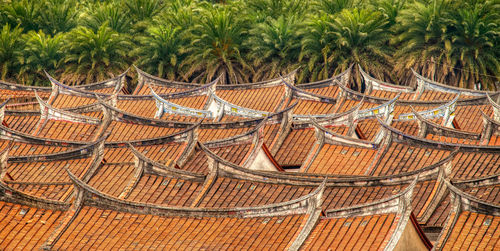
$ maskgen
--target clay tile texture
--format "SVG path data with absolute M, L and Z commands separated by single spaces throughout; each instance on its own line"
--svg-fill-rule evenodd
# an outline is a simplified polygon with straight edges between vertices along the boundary
M 188 83 L 162 79 L 137 69 L 133 75 L 127 72 L 105 81 L 79 86 L 67 86 L 50 77 L 51 87 L 32 87 L 0 82 L 0 250 L 75 250 L 82 249 L 115 250 L 429 250 L 500 250 L 500 128 L 499 93 L 447 87 L 421 77 L 411 86 L 400 86 L 378 80 L 363 72 L 363 93 L 353 89 L 356 71 L 351 67 L 338 76 L 312 83 L 295 84 L 295 72 L 263 82 L 227 85 L 214 78 L 212 83 Z

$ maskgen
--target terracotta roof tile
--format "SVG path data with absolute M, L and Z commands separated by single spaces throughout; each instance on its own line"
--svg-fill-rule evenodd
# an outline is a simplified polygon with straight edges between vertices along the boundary
M 132 190 L 127 198 L 129 200 L 139 202 L 150 203 L 159 205 L 163 205 L 183 207 L 189 207 L 192 203 L 201 187 L 202 183 L 180 179 L 147 174 L 142 176 L 138 183 Z
M 466 211 L 464 211 L 459 215 L 455 225 L 450 230 L 450 234 L 447 240 L 442 246 L 443 250 L 450 250 L 455 249 L 466 250 L 464 249 L 473 250 L 483 250 L 487 249 L 496 250 L 500 248 L 500 242 L 498 242 L 500 234 L 500 217 L 487 215 Z
M 500 170 L 500 154 L 496 153 L 478 152 L 461 152 L 453 159 L 452 166 L 453 168 L 451 176 L 456 179 L 468 179 L 475 178 L 484 177 L 488 175 L 498 174 Z
M 237 89 L 233 90 L 217 90 L 216 95 L 222 99 L 230 103 L 243 107 L 251 109 L 263 111 L 272 112 L 278 111 L 285 95 L 285 85 L 279 85 L 277 86 L 259 88 L 245 89 L 241 90 Z
M 313 161 L 307 172 L 316 173 L 342 175 L 366 175 L 366 173 L 373 164 L 375 156 L 377 153 L 377 149 L 371 149 L 357 148 L 338 145 L 324 144 L 316 158 Z
M 302 88 L 308 92 L 313 93 L 319 95 L 335 98 L 338 96 L 340 89 L 337 85 L 328 85 L 330 86 L 311 88 Z M 300 88 L 301 88 L 301 86 L 297 86 Z
M 107 130 L 112 132 L 107 141 L 124 141 L 139 140 L 150 139 L 170 135 L 174 133 L 182 131 L 182 128 L 161 127 L 148 125 L 127 123 L 116 121 L 112 121 Z
M 321 102 L 317 101 L 305 100 L 299 99 L 298 102 L 297 106 L 295 106 L 293 113 L 296 114 L 308 115 L 321 114 L 330 114 L 335 112 L 335 104 Z M 295 103 L 295 100 L 292 100 L 291 103 Z
M 14 247 L 18 249 L 24 249 L 31 250 L 39 248 L 49 236 L 58 224 L 63 212 L 50 210 L 38 209 L 0 201 L 0 249 L 10 249 Z
M 283 166 L 301 166 L 308 154 L 316 140 L 314 134 L 315 136 L 315 131 L 311 129 L 301 129 L 297 130 L 292 130 L 286 138 L 285 140 L 274 157 L 279 164 Z
M 341 218 L 322 218 L 314 229 L 310 236 L 306 241 L 303 247 L 306 250 L 335 249 L 350 249 L 354 250 L 377 249 L 384 249 L 385 245 L 384 240 L 386 239 L 390 229 L 394 228 L 398 221 L 395 214 L 383 214 L 361 217 Z
M 99 249 L 202 249 L 213 249 L 220 248 L 222 244 L 237 249 L 255 249 L 270 244 L 277 244 L 277 249 L 284 249 L 292 239 L 294 235 L 299 229 L 303 221 L 303 215 L 262 218 L 248 218 L 244 219 L 234 218 L 222 218 L 204 217 L 194 218 L 164 217 L 123 213 L 114 213 L 109 211 L 87 207 L 83 207 L 74 221 L 64 233 L 54 247 L 56 249 L 76 249 L 92 247 Z M 101 232 L 112 234 L 105 239 Z M 276 239 L 277 235 L 282 238 Z
M 390 175 L 414 171 L 433 164 L 447 157 L 451 153 L 448 151 L 415 146 L 410 146 L 410 145 L 393 142 L 381 156 L 380 161 L 373 171 L 372 175 Z

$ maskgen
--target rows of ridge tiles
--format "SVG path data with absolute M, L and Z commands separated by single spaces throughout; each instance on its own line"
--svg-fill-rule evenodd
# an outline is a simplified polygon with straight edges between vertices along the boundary
M 349 76 L 344 73 L 331 79 L 295 87 L 291 77 L 253 84 L 227 86 L 190 84 L 161 80 L 139 71 L 139 82 L 132 96 L 123 84 L 123 74 L 111 80 L 76 88 L 53 84 L 53 88 L 26 88 L 8 84 L 2 87 L 2 99 L 10 98 L 4 109 L 2 120 L 4 159 L 2 167 L 2 222 L 11 226 L 3 230 L 1 247 L 41 247 L 59 249 L 90 247 L 112 247 L 116 249 L 151 248 L 286 248 L 290 249 L 347 248 L 398 248 L 411 228 L 419 234 L 422 227 L 439 248 L 497 248 L 498 204 L 498 106 L 495 94 L 447 88 L 417 75 L 417 90 L 390 85 L 364 75 L 367 92 L 363 95 L 348 88 Z M 152 93 L 158 94 L 178 109 L 184 107 L 189 112 L 206 110 L 215 96 L 234 106 L 218 118 L 202 118 L 173 110 L 157 116 L 158 109 Z M 423 235 L 421 248 L 430 248 L 429 242 Z M 451 116 L 427 116 L 444 112 Z M 166 242 L 163 237 L 173 231 Z M 225 236 L 227 228 L 233 235 Z M 331 238 L 333 232 L 340 238 Z

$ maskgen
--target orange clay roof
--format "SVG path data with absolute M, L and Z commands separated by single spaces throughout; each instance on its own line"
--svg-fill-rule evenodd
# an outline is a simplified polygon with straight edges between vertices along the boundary
M 437 242 L 445 248 L 467 248 L 497 247 L 497 216 L 472 210 L 456 211 L 442 180 L 443 173 L 467 195 L 495 206 L 500 204 L 500 187 L 494 177 L 500 173 L 500 135 L 495 130 L 486 143 L 478 139 L 484 129 L 481 111 L 494 120 L 495 111 L 484 97 L 461 95 L 454 113 L 453 127 L 448 134 L 432 129 L 421 139 L 422 123 L 416 120 L 400 121 L 398 115 L 411 112 L 410 105 L 417 111 L 428 111 L 458 97 L 456 93 L 427 90 L 415 101 L 413 92 L 402 93 L 394 107 L 393 120 L 378 120 L 376 116 L 345 121 L 340 125 L 321 119 L 321 126 L 296 115 L 333 114 L 349 111 L 358 104 L 361 111 L 381 105 L 397 95 L 395 91 L 373 90 L 361 101 L 363 93 L 349 92 L 335 81 L 292 86 L 277 82 L 222 87 L 217 83 L 200 91 L 203 85 L 148 79 L 135 92 L 150 96 L 149 84 L 157 94 L 171 94 L 176 97 L 165 100 L 186 108 L 207 109 L 211 91 L 230 104 L 259 111 L 278 112 L 298 101 L 291 112 L 263 120 L 229 113 L 215 119 L 204 119 L 178 114 L 167 114 L 160 118 L 154 118 L 157 108 L 154 98 L 119 94 L 116 105 L 108 102 L 105 109 L 89 94 L 96 93 L 114 93 L 114 87 L 98 88 L 88 87 L 59 94 L 55 99 L 49 101 L 50 89 L 41 89 L 36 93 L 54 108 L 41 111 L 32 89 L 11 90 L 0 84 L 2 99 L 13 98 L 4 109 L 0 145 L 0 249 L 24 248 L 37 249 L 45 245 L 55 249 L 95 248 L 100 249 L 287 249 L 301 240 L 300 249 L 383 249 L 396 234 L 399 224 L 408 217 L 410 205 L 419 223 L 427 229 L 442 229 L 442 235 L 449 233 L 449 238 L 440 238 Z M 105 142 L 68 155 L 63 155 L 109 134 Z M 279 171 L 262 171 L 266 161 L 274 163 Z M 440 128 L 443 118 L 427 119 Z M 385 211 L 376 210 L 369 205 L 384 205 Z M 284 171 L 280 166 L 301 168 Z M 475 135 L 473 140 L 456 135 Z M 250 212 L 261 212 L 261 215 L 245 215 Z M 44 119 L 44 111 L 53 117 Z M 379 142 L 376 136 L 386 132 Z M 284 204 L 287 210 L 275 209 Z M 411 196 L 400 194 L 412 190 Z M 395 203 L 400 197 L 409 199 Z M 458 219 L 451 226 L 449 219 Z
M 6 202 L 0 200 L 0 237 L 0 247 L 3 249 L 10 247 L 14 247 L 24 249 L 36 249 L 40 247 L 60 223 L 60 220 L 63 218 L 64 212 L 30 207 Z
M 451 229 L 446 229 L 444 234 L 450 235 L 444 243 L 440 243 L 440 248 L 443 250 L 465 249 L 476 250 L 485 250 L 489 249 L 494 250 L 498 250 L 500 246 L 499 238 L 500 234 L 500 217 L 467 211 L 465 211 L 458 214 L 454 213 L 450 214 L 451 218 L 457 217 L 456 222 Z
M 88 207 L 83 207 L 68 228 L 54 246 L 55 249 L 79 249 L 93 246 L 98 249 L 199 249 L 203 248 L 210 249 L 222 248 L 253 249 L 265 247 L 284 250 L 304 221 L 304 215 L 296 215 L 276 217 L 243 219 L 233 218 L 199 217 L 165 217 L 116 212 Z M 112 236 L 108 236 L 103 233 L 117 233 Z M 77 237 L 73 234 L 78 232 Z
M 321 218 L 318 224 L 305 243 L 304 249 L 309 250 L 327 249 L 338 250 L 354 250 L 377 249 L 384 249 L 387 242 L 387 238 L 397 225 L 399 220 L 396 214 L 382 214 L 347 218 Z

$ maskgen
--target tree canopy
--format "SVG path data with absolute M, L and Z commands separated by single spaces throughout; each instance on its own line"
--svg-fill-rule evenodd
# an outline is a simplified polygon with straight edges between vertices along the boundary
M 500 2 L 496 0 L 264 0 L 247 1 L 239 0 L 215 1 L 189 0 L 105 0 L 101 1 L 49 0 L 21 0 L 17 1 L 3 1 L 0 5 L 0 65 L 1 79 L 21 84 L 48 85 L 43 73 L 44 69 L 70 84 L 81 84 L 101 80 L 122 72 L 133 64 L 155 75 L 175 80 L 205 82 L 222 74 L 224 83 L 231 84 L 258 81 L 278 76 L 299 67 L 299 82 L 309 82 L 328 78 L 355 63 L 359 64 L 372 75 L 389 82 L 406 85 L 411 82 L 411 68 L 434 80 L 459 87 L 495 90 L 500 88 Z

